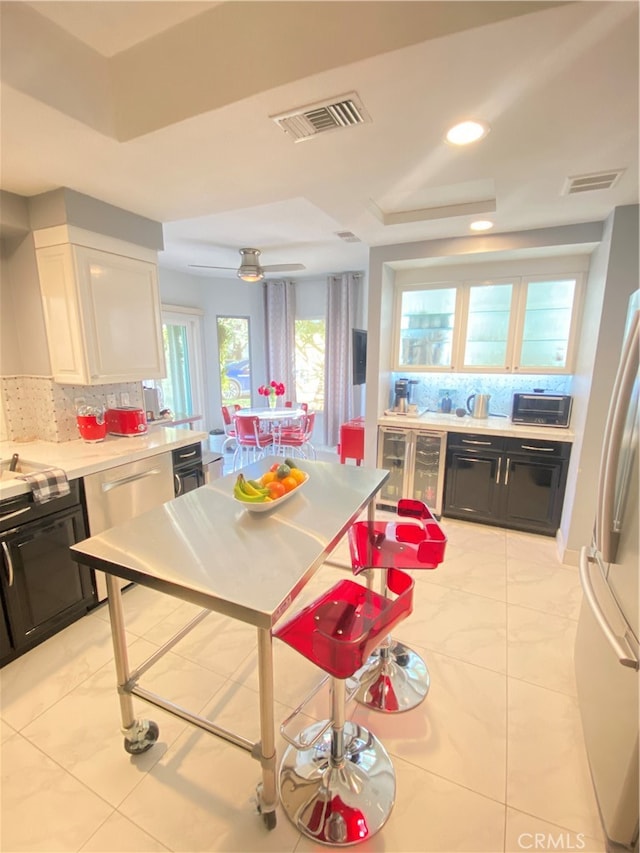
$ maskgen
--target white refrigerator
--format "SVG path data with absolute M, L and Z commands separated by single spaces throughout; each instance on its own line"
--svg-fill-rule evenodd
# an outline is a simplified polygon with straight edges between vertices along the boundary
M 607 419 L 600 465 L 597 507 L 592 542 L 580 550 L 580 577 L 584 595 L 576 634 L 575 661 L 578 695 L 589 764 L 603 827 L 610 847 L 611 843 L 637 850 L 638 836 L 639 712 L 638 701 L 639 679 L 639 531 L 638 470 L 640 465 L 638 427 L 640 312 L 640 290 L 631 297 L 620 360 Z

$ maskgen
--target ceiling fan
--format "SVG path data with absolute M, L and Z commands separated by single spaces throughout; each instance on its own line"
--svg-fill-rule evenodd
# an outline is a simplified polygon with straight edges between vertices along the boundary
M 267 272 L 280 272 L 306 269 L 303 264 L 288 264 L 268 265 L 262 266 L 259 261 L 260 250 L 252 248 L 243 248 L 239 250 L 241 258 L 241 262 L 236 275 L 241 279 L 247 282 L 258 282 L 262 280 Z M 207 269 L 234 270 L 235 268 L 196 264 L 189 264 L 189 267 Z

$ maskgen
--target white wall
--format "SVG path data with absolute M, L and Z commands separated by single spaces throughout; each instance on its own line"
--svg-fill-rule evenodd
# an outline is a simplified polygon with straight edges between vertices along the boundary
M 605 421 L 620 353 L 629 295 L 639 287 L 638 250 L 639 221 L 637 204 L 615 208 L 606 221 L 602 243 L 594 253 L 588 279 L 582 326 L 583 332 L 574 382 L 574 404 L 573 427 L 576 434 L 569 471 L 564 509 L 560 531 L 560 545 L 565 563 L 577 564 L 580 546 L 590 543 L 596 506 L 597 480 Z
M 261 284 L 248 284 L 236 278 L 219 278 L 190 275 L 163 268 L 158 268 L 161 303 L 198 308 L 203 311 L 204 378 L 207 409 L 203 414 L 205 418 L 204 429 L 223 428 L 220 406 L 221 399 L 218 352 L 217 327 L 217 316 L 237 316 L 249 318 L 252 373 L 257 376 L 264 374 L 266 361 L 265 352 L 263 288 Z

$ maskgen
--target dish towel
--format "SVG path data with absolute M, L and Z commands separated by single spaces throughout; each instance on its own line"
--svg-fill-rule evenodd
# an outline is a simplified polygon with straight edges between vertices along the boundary
M 31 489 L 36 503 L 44 503 L 55 498 L 64 496 L 70 494 L 70 488 L 66 473 L 65 471 L 59 468 L 52 468 L 41 471 L 22 475 L 19 477 L 27 482 Z

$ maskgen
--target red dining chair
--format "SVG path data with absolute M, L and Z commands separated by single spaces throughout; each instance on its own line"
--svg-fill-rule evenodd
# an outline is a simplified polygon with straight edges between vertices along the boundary
M 236 448 L 233 459 L 233 470 L 243 467 L 250 461 L 256 461 L 264 457 L 267 448 L 273 445 L 274 439 L 272 434 L 260 431 L 260 420 L 258 416 L 235 414 L 234 419 Z
M 348 535 L 353 571 L 358 574 L 367 568 L 425 569 L 433 570 L 443 561 L 447 541 L 445 534 L 427 506 L 419 500 L 402 499 L 398 502 L 397 513 L 400 520 L 394 521 L 355 522 L 348 531 Z M 388 713 L 402 712 L 417 706 L 427 695 L 430 685 L 429 671 L 422 657 L 402 643 L 388 637 L 375 654 L 370 657 L 362 671 L 358 674 L 359 688 L 356 694 L 356 700 L 371 709 Z
M 233 426 L 233 422 L 232 417 L 227 406 L 222 406 L 221 409 L 223 420 L 223 424 L 225 435 L 225 440 L 223 441 L 221 450 L 224 454 L 228 445 L 230 445 L 235 442 L 236 432 Z
M 280 728 L 289 745 L 283 755 L 279 770 L 280 799 L 287 817 L 300 832 L 317 842 L 335 846 L 345 846 L 364 841 L 379 831 L 389 817 L 395 798 L 395 775 L 392 763 L 382 743 L 366 728 L 346 719 L 347 681 L 361 667 L 371 653 L 393 627 L 411 613 L 414 582 L 409 575 L 396 569 L 386 571 L 386 595 L 381 595 L 352 580 L 342 580 L 274 631 L 273 635 L 286 643 L 328 674 L 331 679 L 331 719 L 311 724 L 292 738 L 286 733 L 286 725 L 305 705 L 300 706 Z
M 299 426 L 281 426 L 274 429 L 276 453 L 285 456 L 298 456 L 302 458 L 316 458 L 316 453 L 311 441 L 315 420 L 315 412 L 311 412 L 301 419 Z

